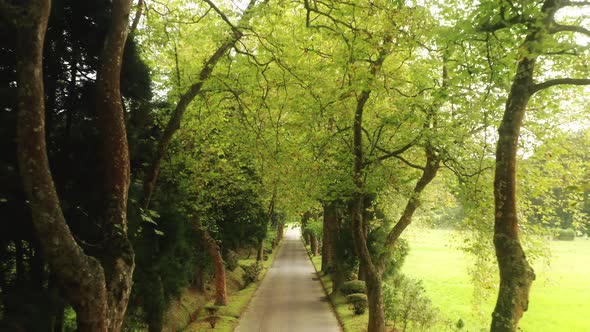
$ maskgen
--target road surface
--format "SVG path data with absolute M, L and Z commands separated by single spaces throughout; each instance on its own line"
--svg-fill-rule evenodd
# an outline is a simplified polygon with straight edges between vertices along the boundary
M 286 235 L 274 261 L 242 317 L 235 332 L 321 332 L 341 332 L 340 327 L 327 299 L 324 291 L 316 275 L 315 270 L 300 239 L 299 229 L 289 229 Z

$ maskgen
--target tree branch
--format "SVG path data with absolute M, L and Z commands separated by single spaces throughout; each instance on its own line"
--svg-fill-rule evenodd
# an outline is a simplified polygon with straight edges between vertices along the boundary
M 144 4 L 144 0 L 138 0 L 137 7 L 135 14 L 129 33 L 130 35 L 134 34 L 139 22 L 142 15 Z
M 204 0 L 214 11 L 218 13 L 223 20 L 231 27 L 232 31 L 237 32 L 239 32 L 238 31 L 237 27 L 233 25 L 233 24 L 223 12 L 214 4 L 209 0 Z
M 549 33 L 554 34 L 560 32 L 571 32 L 580 33 L 590 37 L 590 30 L 587 29 L 583 27 L 578 26 L 566 25 L 555 24 L 554 26 L 549 29 Z
M 396 150 L 392 151 L 387 151 L 379 147 L 376 148 L 381 151 L 387 153 L 374 159 L 363 163 L 363 166 L 367 166 L 375 162 L 382 161 L 399 155 L 406 151 L 413 146 L 416 142 L 418 138 L 417 136 L 417 138 L 413 140 L 404 146 Z
M 590 6 L 590 1 L 567 1 L 562 4 L 561 8 L 570 6 Z
M 406 159 L 404 158 L 400 155 L 394 155 L 393 157 L 398 159 L 407 165 L 413 168 L 422 170 L 426 169 L 424 167 L 416 164 L 412 163 Z
M 558 79 L 554 79 L 546 81 L 542 83 L 536 84 L 533 86 L 533 90 L 532 92 L 533 94 L 545 89 L 558 85 L 590 85 L 590 79 L 582 79 L 564 78 L 560 78 Z

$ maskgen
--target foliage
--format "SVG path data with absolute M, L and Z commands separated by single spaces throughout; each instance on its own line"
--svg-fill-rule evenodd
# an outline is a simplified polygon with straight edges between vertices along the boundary
M 366 295 L 366 286 L 364 281 L 360 280 L 353 280 L 351 281 L 347 281 L 343 283 L 340 289 L 340 290 L 343 294 L 348 295 L 355 293 L 365 293 Z
M 367 295 L 363 293 L 354 293 L 346 296 L 347 302 L 351 304 L 351 309 L 354 313 L 356 315 L 360 315 L 364 314 L 368 306 L 368 302 Z
M 263 266 L 261 262 L 255 262 L 248 265 L 242 266 L 242 267 L 244 271 L 244 276 L 243 278 L 245 287 L 251 283 L 253 283 L 257 281 L 261 271 L 262 271 Z
M 556 240 L 567 241 L 574 241 L 576 233 L 574 229 L 570 228 L 566 229 L 556 229 L 556 234 L 555 238 Z
M 439 318 L 439 313 L 438 309 L 434 307 L 430 299 L 426 296 L 422 281 L 409 278 L 402 274 L 398 274 L 383 284 L 383 288 L 385 312 L 387 320 L 394 322 L 394 326 L 398 324 L 402 325 L 402 331 L 406 331 L 409 325 L 417 329 L 425 330 L 435 325 Z
M 313 234 L 318 238 L 321 239 L 323 232 L 323 223 L 322 219 L 318 218 L 310 218 L 307 223 L 305 227 L 305 230 Z
M 238 254 L 234 251 L 232 250 L 228 250 L 224 256 L 224 260 L 226 268 L 230 271 L 232 271 L 236 269 L 239 265 L 239 258 Z

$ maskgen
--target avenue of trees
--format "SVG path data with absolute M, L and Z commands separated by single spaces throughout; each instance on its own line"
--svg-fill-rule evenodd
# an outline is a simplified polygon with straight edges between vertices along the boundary
M 366 283 L 369 317 L 367 332 L 384 332 L 388 320 L 384 299 L 411 244 L 401 237 L 417 215 L 434 225 L 468 230 L 472 236 L 465 249 L 474 254 L 474 266 L 492 256 L 498 276 L 496 308 L 490 314 L 490 331 L 515 331 L 528 306 L 530 288 L 536 278 L 529 259 L 538 255 L 537 240 L 567 228 L 576 235 L 590 234 L 590 133 L 588 89 L 590 82 L 590 1 L 551 0 L 527 1 L 492 0 L 472 1 L 251 0 L 247 1 L 129 0 L 0 0 L 0 215 L 4 223 L 0 238 L 0 328 L 18 331 L 63 331 L 73 309 L 78 331 L 115 331 L 141 329 L 163 331 L 165 312 L 185 288 L 215 287 L 215 305 L 227 305 L 226 270 L 237 256 L 254 255 L 259 262 L 278 244 L 286 221 L 295 220 L 302 226 L 304 239 L 322 259 L 322 273 L 331 275 L 336 293 L 347 279 L 360 279 Z M 443 211 L 439 218 L 425 211 Z

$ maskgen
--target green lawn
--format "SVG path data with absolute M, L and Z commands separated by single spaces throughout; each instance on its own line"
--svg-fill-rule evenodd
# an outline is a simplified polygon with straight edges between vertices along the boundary
M 532 287 L 529 309 L 525 314 L 520 325 L 522 331 L 529 332 L 559 331 L 570 332 L 590 332 L 590 240 L 580 239 L 572 242 L 564 241 L 555 241 L 551 242 L 552 256 L 550 266 L 536 263 L 535 270 L 537 278 Z M 483 317 L 475 313 L 473 306 L 473 288 L 467 270 L 470 261 L 462 252 L 453 245 L 453 237 L 451 231 L 437 230 L 413 230 L 405 236 L 410 242 L 410 252 L 402 271 L 410 276 L 423 280 L 427 294 L 439 309 L 445 321 L 456 322 L 460 317 L 466 324 L 464 330 L 473 331 L 489 330 L 488 323 L 495 300 L 495 294 L 484 302 L 482 307 Z M 436 331 L 443 330 L 443 326 L 439 326 Z

